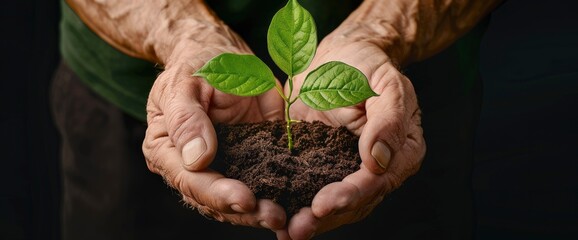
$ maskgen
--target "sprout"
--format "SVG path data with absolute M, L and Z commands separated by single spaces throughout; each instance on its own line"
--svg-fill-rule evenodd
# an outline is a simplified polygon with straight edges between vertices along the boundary
M 314 20 L 310 13 L 295 0 L 289 0 L 287 4 L 274 15 L 268 30 L 267 39 L 268 51 L 276 65 L 286 74 L 289 87 L 288 96 L 276 83 L 275 76 L 269 67 L 255 55 L 247 55 L 228 53 L 224 53 L 215 57 L 209 61 L 192 76 L 204 77 L 214 88 L 229 94 L 241 96 L 257 96 L 275 87 L 280 96 L 285 102 L 285 119 L 289 150 L 293 150 L 293 139 L 291 131 L 291 124 L 298 122 L 292 119 L 289 113 L 290 107 L 297 99 L 301 99 L 306 105 L 314 109 L 322 111 L 358 104 L 370 97 L 378 95 L 370 88 L 366 76 L 357 69 L 342 62 L 334 61 L 328 62 L 318 67 L 307 75 L 297 96 L 292 96 L 293 90 L 293 77 L 307 69 L 314 57 L 317 46 L 317 34 Z

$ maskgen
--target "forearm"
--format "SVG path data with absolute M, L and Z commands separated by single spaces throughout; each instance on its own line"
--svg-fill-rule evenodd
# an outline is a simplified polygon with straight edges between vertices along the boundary
M 412 62 L 422 60 L 435 54 L 448 46 L 474 26 L 501 2 L 501 0 L 446 0 L 442 1 L 438 0 L 365 0 L 358 9 L 348 17 L 336 32 L 342 37 L 359 40 L 371 41 L 383 48 L 395 63 L 402 66 Z
M 129 55 L 162 64 L 166 64 L 176 46 L 183 42 L 190 45 L 204 48 L 213 46 L 243 45 L 239 39 L 206 5 L 203 0 L 162 0 L 140 1 L 108 0 L 103 1 L 91 0 L 67 0 L 68 4 L 93 31 L 111 45 Z

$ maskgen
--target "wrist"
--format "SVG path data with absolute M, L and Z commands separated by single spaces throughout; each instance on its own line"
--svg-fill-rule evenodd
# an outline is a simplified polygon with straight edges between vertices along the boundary
M 191 68 L 194 71 L 200 68 L 211 59 L 222 53 L 252 54 L 249 48 L 239 37 L 230 35 L 225 36 L 219 33 L 220 31 L 209 31 L 211 32 L 198 34 L 209 41 L 205 41 L 196 37 L 184 37 L 173 41 L 174 46 L 167 47 L 168 51 L 164 54 L 168 54 L 161 63 L 167 68 L 176 67 L 186 65 L 187 68 Z
M 362 4 L 336 29 L 336 35 L 342 41 L 361 41 L 368 42 L 377 46 L 385 52 L 397 66 L 404 66 L 413 60 L 414 45 L 417 35 L 417 21 L 416 16 L 413 12 L 415 7 L 412 1 L 392 1 L 370 0 L 364 0 Z
M 411 44 L 405 41 L 400 32 L 387 22 L 382 22 L 378 21 L 374 22 L 364 22 L 356 21 L 354 22 L 345 22 L 327 37 L 327 41 L 331 42 L 335 46 L 337 45 L 357 43 L 368 43 L 376 46 L 384 52 L 395 66 L 405 66 L 410 60 L 411 48 Z
M 194 66 L 199 68 L 207 61 L 219 54 L 224 52 L 239 53 L 251 53 L 250 49 L 242 39 L 227 26 L 223 24 L 197 23 L 193 24 L 181 24 L 182 28 L 188 31 L 177 32 L 176 29 L 173 34 L 167 39 L 159 41 L 154 46 L 154 50 L 157 55 L 160 64 L 167 66 L 182 62 L 186 62 Z
M 487 15 L 495 6 L 504 0 L 468 1 L 446 1 L 424 0 L 415 1 L 409 0 L 393 0 L 389 1 L 377 0 L 364 0 L 360 7 L 353 12 L 346 22 L 355 26 L 372 41 L 379 45 L 400 67 L 416 61 L 420 61 L 434 55 L 448 46 L 474 26 L 482 17 Z

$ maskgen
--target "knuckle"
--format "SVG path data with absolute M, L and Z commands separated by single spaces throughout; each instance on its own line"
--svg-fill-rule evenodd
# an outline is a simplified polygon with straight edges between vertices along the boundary
M 161 176 L 162 177 L 164 182 L 170 187 L 182 193 L 181 188 L 179 188 L 180 178 L 180 174 L 176 174 L 175 175 L 174 170 L 170 170 L 169 168 L 164 167 L 161 163 L 162 159 L 155 157 L 158 155 L 154 155 L 150 158 L 147 158 L 147 166 L 151 172 L 155 173 Z
M 152 173 L 157 173 L 157 167 L 148 159 L 150 158 L 146 158 L 146 165 L 149 171 L 154 172 Z
M 164 131 L 163 125 L 164 119 L 163 115 L 159 113 L 158 109 L 150 110 L 147 117 L 148 126 L 145 133 L 145 137 L 141 147 L 146 161 L 147 166 L 149 170 L 155 173 L 159 173 L 160 164 L 158 164 L 160 158 L 160 154 L 163 144 L 166 140 L 166 131 Z M 148 112 L 148 106 L 147 109 Z
M 170 179 L 172 184 L 182 195 L 187 196 L 192 198 L 194 197 L 188 190 L 187 182 L 185 181 L 184 172 L 182 171 L 176 174 Z M 173 175 L 167 174 L 169 177 Z
M 160 167 L 162 168 L 158 168 L 159 175 L 161 175 L 165 183 L 166 184 L 170 187 L 177 190 L 177 191 L 182 192 L 179 188 L 176 187 L 178 186 L 175 182 L 175 178 L 171 176 L 173 176 L 173 175 L 170 170 Z
M 147 100 L 146 108 L 147 124 L 147 125 L 151 125 L 152 124 L 161 116 L 162 116 L 162 112 L 158 107 L 158 106 L 154 101 L 149 98 L 149 100 Z
M 151 172 L 159 174 L 160 172 L 160 166 L 158 163 L 159 159 L 158 154 L 159 148 L 155 141 L 151 141 L 147 139 L 145 139 L 144 143 L 143 141 L 142 149 L 147 167 Z
M 145 138 L 142 145 L 142 150 L 147 166 L 150 171 L 158 174 L 163 175 L 165 171 L 161 163 L 161 152 L 163 151 L 163 147 L 166 143 L 166 137 L 160 136 L 156 136 L 152 133 L 152 129 L 150 127 L 147 130 Z
M 418 107 L 412 114 L 411 118 L 411 122 L 415 125 L 417 126 L 421 126 L 422 122 L 422 110 Z
M 167 76 L 167 72 L 165 71 L 166 72 L 162 72 L 154 83 L 149 94 L 149 96 L 147 102 L 147 107 L 150 105 L 159 106 L 167 94 L 169 88 L 169 84 L 167 80 L 166 82 Z

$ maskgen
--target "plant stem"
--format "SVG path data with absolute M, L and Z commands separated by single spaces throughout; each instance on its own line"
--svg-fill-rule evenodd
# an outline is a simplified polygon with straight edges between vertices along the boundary
M 290 116 L 289 111 L 290 107 L 294 101 L 291 100 L 291 98 L 293 90 L 293 77 L 289 75 L 287 81 L 289 81 L 289 93 L 287 97 L 285 99 L 286 103 L 285 108 L 286 130 L 287 134 L 288 146 L 289 151 L 291 152 L 293 148 L 293 139 L 291 129 L 291 125 L 293 121 Z
M 286 128 L 288 144 L 289 151 L 291 151 L 293 148 L 293 140 L 291 130 L 291 125 L 292 121 L 289 114 L 289 109 L 290 105 L 288 103 L 285 108 L 286 122 Z

